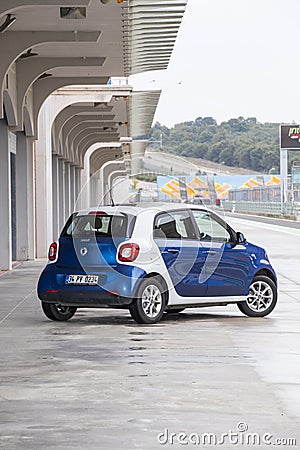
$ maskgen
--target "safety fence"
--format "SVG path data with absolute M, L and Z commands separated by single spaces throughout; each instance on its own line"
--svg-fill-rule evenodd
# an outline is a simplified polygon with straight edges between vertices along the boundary
M 261 202 L 239 201 L 223 201 L 222 204 L 223 209 L 228 211 L 246 213 L 254 213 L 266 215 L 283 216 L 291 216 L 296 217 L 300 215 L 300 204 L 296 202 L 285 202 L 282 206 L 280 202 Z

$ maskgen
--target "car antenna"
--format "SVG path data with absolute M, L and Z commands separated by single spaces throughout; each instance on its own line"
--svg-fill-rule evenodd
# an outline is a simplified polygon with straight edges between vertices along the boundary
M 111 202 L 111 206 L 113 206 L 114 208 L 115 205 L 112 194 L 112 189 L 110 189 L 110 194 Z

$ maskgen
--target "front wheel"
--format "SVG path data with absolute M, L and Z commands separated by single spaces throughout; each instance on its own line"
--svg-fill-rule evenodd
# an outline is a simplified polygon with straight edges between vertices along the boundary
M 129 307 L 130 313 L 132 317 L 137 323 L 146 324 L 152 324 L 156 323 L 160 321 L 163 315 L 165 307 L 166 299 L 166 295 L 165 290 L 162 284 L 158 278 L 154 277 L 143 280 L 139 287 L 137 294 L 137 298 Z
M 43 302 L 42 303 L 42 308 L 44 313 L 47 317 L 48 318 L 54 321 L 66 321 L 73 317 L 73 316 L 76 312 L 77 308 L 75 307 L 63 306 L 58 304 L 54 304 Z
M 251 317 L 263 317 L 269 314 L 275 308 L 277 301 L 277 289 L 275 283 L 268 277 L 263 275 L 255 276 L 250 286 L 246 301 L 237 304 L 240 311 L 247 315 Z

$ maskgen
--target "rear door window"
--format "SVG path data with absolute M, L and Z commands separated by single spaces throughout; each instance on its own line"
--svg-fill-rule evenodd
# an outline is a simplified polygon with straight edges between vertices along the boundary
M 181 239 L 196 239 L 196 233 L 190 216 L 188 211 L 178 211 L 174 212 L 164 213 L 157 215 L 154 222 L 154 238 Z

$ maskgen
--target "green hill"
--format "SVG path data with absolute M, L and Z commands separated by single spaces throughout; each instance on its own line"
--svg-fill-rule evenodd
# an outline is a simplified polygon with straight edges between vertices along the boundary
M 176 124 L 172 129 L 157 123 L 152 128 L 148 137 L 151 140 L 159 140 L 162 133 L 163 151 L 186 157 L 200 158 L 234 167 L 240 167 L 261 172 L 267 172 L 274 168 L 276 172 L 279 172 L 280 157 L 279 152 L 279 124 L 273 123 L 259 123 L 256 118 L 246 118 L 240 117 L 223 122 L 219 124 L 211 117 L 199 117 L 194 121 L 190 121 Z

